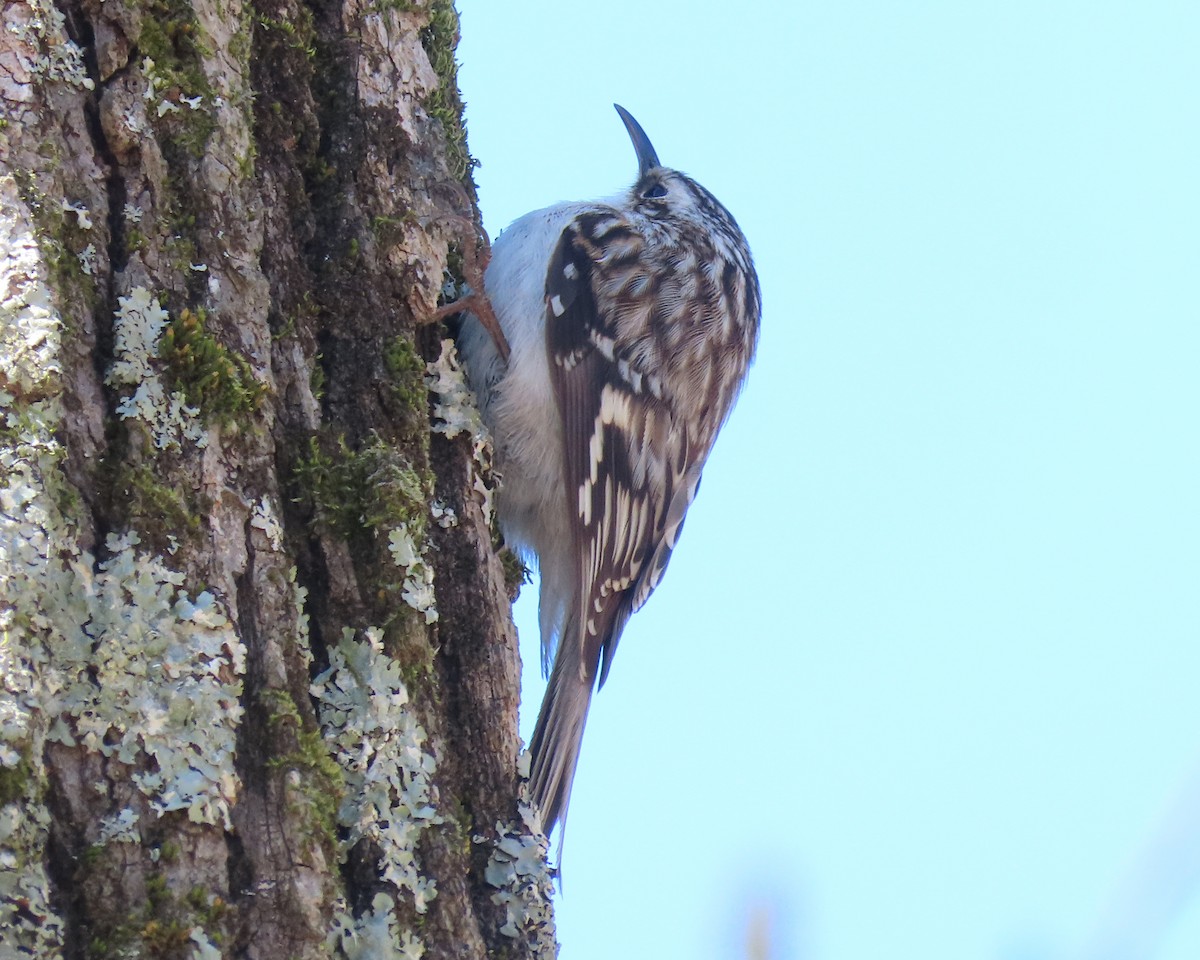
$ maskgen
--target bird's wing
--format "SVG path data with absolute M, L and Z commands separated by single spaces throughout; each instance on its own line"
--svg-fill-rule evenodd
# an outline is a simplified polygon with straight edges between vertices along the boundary
M 643 340 L 639 354 L 623 353 L 617 346 L 623 291 L 635 290 L 642 304 L 654 295 L 639 271 L 640 237 L 617 217 L 601 225 L 580 218 L 565 229 L 550 263 L 546 280 L 547 340 L 551 377 L 563 424 L 565 475 L 577 566 L 579 617 L 567 620 L 578 625 L 579 636 L 560 636 L 560 643 L 580 643 L 580 679 L 591 682 L 599 665 L 602 686 L 624 624 L 661 581 L 689 504 L 697 489 L 706 451 L 686 433 L 686 419 L 663 398 L 662 380 L 647 358 L 656 354 Z

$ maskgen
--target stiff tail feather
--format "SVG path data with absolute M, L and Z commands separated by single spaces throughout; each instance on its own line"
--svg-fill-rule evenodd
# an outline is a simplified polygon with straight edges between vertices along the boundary
M 530 745 L 531 759 L 530 782 L 531 798 L 541 815 L 544 832 L 548 837 L 556 824 L 565 822 L 570 795 L 594 684 L 594 678 L 582 679 L 579 661 L 579 644 L 572 638 L 560 643 Z

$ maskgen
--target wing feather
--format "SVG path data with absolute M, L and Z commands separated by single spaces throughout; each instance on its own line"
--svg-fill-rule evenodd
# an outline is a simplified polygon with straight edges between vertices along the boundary
M 606 289 L 626 290 L 630 285 L 611 278 L 638 256 L 637 236 L 620 222 L 604 222 L 607 256 L 600 256 L 578 220 L 564 230 L 548 269 L 546 287 L 548 349 L 552 381 L 563 423 L 564 479 L 575 509 L 570 521 L 578 567 L 578 637 L 561 637 L 560 643 L 580 643 L 580 680 L 604 682 L 624 624 L 660 582 L 696 484 L 706 450 L 697 450 L 683 420 L 655 388 L 658 376 L 637 353 L 626 355 L 616 347 L 620 315 Z

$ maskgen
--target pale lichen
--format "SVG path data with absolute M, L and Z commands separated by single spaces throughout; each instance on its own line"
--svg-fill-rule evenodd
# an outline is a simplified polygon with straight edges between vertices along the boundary
M 416 911 L 423 914 L 436 892 L 434 881 L 421 873 L 416 855 L 417 840 L 428 826 L 443 822 L 435 810 L 436 792 L 432 782 L 436 759 L 425 750 L 426 735 L 410 705 L 399 663 L 384 652 L 381 630 L 371 627 L 363 631 L 363 640 L 355 639 L 355 631 L 345 627 L 340 642 L 329 650 L 329 667 L 314 680 L 310 691 L 316 697 L 323 734 L 344 774 L 346 791 L 338 812 L 339 823 L 348 830 L 344 852 L 364 838 L 374 843 L 381 853 L 381 878 L 411 893 Z
M 90 243 L 84 249 L 79 252 L 78 257 L 81 271 L 87 276 L 94 276 L 97 268 L 97 251 L 94 244 Z
M 93 227 L 89 209 L 83 203 L 73 204 L 65 199 L 61 201 L 61 206 L 64 213 L 71 213 L 75 215 L 77 223 L 80 229 L 87 230 L 91 230 Z
M 193 946 L 188 960 L 220 960 L 223 956 L 222 952 L 209 938 L 202 928 L 197 926 L 191 929 L 189 939 Z
M 51 0 L 27 0 L 22 4 L 14 4 L 9 29 L 11 34 L 30 49 L 21 66 L 32 75 L 63 82 L 90 90 L 94 89 L 94 82 L 88 77 L 82 53 L 77 45 L 67 37 L 64 16 Z
M 43 852 L 48 832 L 50 817 L 45 805 L 36 802 L 8 803 L 0 809 L 0 929 L 4 930 L 5 943 L 13 948 L 13 956 L 52 957 L 62 955 L 64 924 L 50 907 L 50 889 L 43 865 Z
M 497 821 L 491 856 L 485 871 L 485 880 L 497 890 L 490 899 L 505 909 L 506 919 L 500 930 L 503 935 L 527 942 L 532 948 L 532 957 L 550 960 L 558 954 L 552 900 L 554 887 L 553 874 L 547 859 L 549 843 L 542 830 L 540 819 L 529 801 L 527 783 L 522 781 L 518 804 L 520 822 L 505 824 Z M 525 752 L 520 759 L 518 772 L 525 778 L 529 772 L 529 753 Z M 483 836 L 475 836 L 475 843 L 489 842 Z
M 434 406 L 434 431 L 452 438 L 464 433 L 471 439 L 473 455 L 483 459 L 490 459 L 491 440 L 475 401 L 474 395 L 467 383 L 452 339 L 443 339 L 438 359 L 427 364 L 426 386 L 436 395 Z
M 43 799 L 47 788 L 43 757 L 49 739 L 97 752 L 129 768 L 124 776 L 144 793 L 153 811 L 183 810 L 191 820 L 228 826 L 238 784 L 232 772 L 245 652 L 217 599 L 205 591 L 194 598 L 182 588 L 184 576 L 137 547 L 136 535 L 109 536 L 102 560 L 80 547 L 69 505 L 80 502 L 65 477 L 59 356 L 62 329 L 28 211 L 9 179 L 0 179 L 0 292 L 0 502 L 0 784 L 0 922 L 6 941 L 21 956 L 59 956 L 64 928 L 50 907 L 49 883 L 43 866 L 50 818 Z M 98 834 L 103 842 L 133 841 L 139 825 L 124 809 L 104 821 Z
M 264 497 L 256 504 L 252 512 L 250 522 L 251 527 L 262 530 L 272 548 L 276 551 L 282 550 L 283 540 L 283 529 L 276 512 L 269 498 Z
M 38 704 L 45 691 L 41 670 L 47 657 L 39 641 L 53 625 L 52 612 L 41 609 L 41 583 L 55 575 L 56 551 L 65 540 L 62 519 L 47 489 L 47 477 L 56 476 L 62 451 L 55 434 L 62 414 L 57 400 L 62 321 L 54 307 L 34 231 L 11 176 L 0 179 L 0 293 L 0 415 L 4 419 L 0 437 L 0 779 L 4 786 L 0 804 L 0 927 L 11 950 L 34 956 L 56 956 L 63 947 L 63 924 L 50 906 L 50 886 L 43 862 L 51 817 L 44 803 L 45 773 L 42 761 L 47 719 Z
M 107 374 L 106 382 L 113 386 L 134 388 L 133 393 L 124 396 L 116 407 L 120 418 L 139 421 L 147 425 L 156 447 L 163 450 L 181 447 L 186 439 L 202 449 L 208 442 L 208 436 L 199 417 L 199 409 L 189 405 L 181 393 L 168 390 L 156 368 L 160 339 L 170 319 L 169 314 L 145 288 L 136 287 L 126 296 L 119 297 L 114 326 L 114 361 Z
M 355 918 L 344 899 L 335 903 L 333 923 L 325 944 L 332 955 L 347 960 L 421 960 L 424 954 L 423 943 L 410 931 L 401 929 L 394 912 L 396 903 L 388 894 L 380 892 L 374 896 L 370 910 Z
M 309 641 L 309 630 L 310 618 L 306 608 L 308 593 L 307 588 L 297 582 L 298 569 L 293 565 L 288 571 L 287 578 L 290 585 L 296 617 L 296 648 L 306 670 L 312 665 L 312 650 Z
M 430 509 L 432 517 L 439 527 L 446 529 L 456 527 L 458 523 L 458 518 L 454 509 L 440 500 L 433 500 L 430 505 Z
M 156 70 L 156 62 L 149 56 L 142 59 L 141 69 L 147 85 L 143 93 L 143 99 L 150 101 L 157 99 L 162 92 L 166 91 L 169 95 L 158 101 L 155 110 L 158 117 L 162 118 L 167 114 L 181 111 L 181 103 L 194 111 L 200 109 L 204 101 L 204 95 L 188 96 L 173 88 L 171 79 L 160 76 Z
M 438 359 L 427 365 L 426 386 L 435 395 L 432 430 L 451 438 L 464 435 L 470 439 L 472 454 L 472 487 L 483 510 L 485 522 L 492 523 L 494 487 L 492 483 L 492 440 L 477 406 L 474 395 L 466 381 L 453 341 L 444 338 Z
M 39 665 L 45 653 L 26 647 L 27 637 L 22 620 L 30 619 L 36 598 L 24 592 L 37 583 L 49 541 L 22 516 L 39 512 L 36 468 L 21 457 L 53 463 L 52 441 L 42 436 L 0 446 L 0 474 L 4 475 L 0 492 L 0 771 L 6 783 L 0 824 L 0 926 L 14 929 L 17 942 L 27 944 L 36 954 L 57 944 L 62 928 L 49 906 L 49 884 L 42 865 L 42 850 L 47 838 L 49 815 L 41 800 L 41 783 L 45 780 L 41 759 L 47 720 L 37 705 L 43 688 Z M 8 416 L 7 426 L 14 427 L 14 417 Z M 29 563 L 33 568 L 22 571 L 20 565 Z M 16 605 L 23 599 L 24 611 Z M 39 448 L 30 439 L 41 441 Z
M 96 843 L 101 845 L 116 842 L 139 844 L 141 840 L 141 833 L 137 826 L 139 818 L 138 814 L 130 808 L 125 808 L 114 814 L 104 818 L 101 823 L 100 833 Z
M 21 560 L 7 556 L 0 599 L 11 601 L 4 626 L 27 641 L 20 646 L 27 683 L 22 693 L 27 712 L 47 723 L 45 738 L 81 746 L 129 766 L 129 778 L 146 795 L 155 811 L 184 810 L 192 821 L 229 826 L 229 810 L 236 797 L 238 782 L 230 771 L 242 709 L 239 703 L 245 651 L 215 597 L 203 591 L 193 601 L 181 587 L 184 576 L 168 569 L 159 558 L 138 551 L 136 534 L 108 537 L 109 558 L 100 563 L 77 547 L 38 497 L 24 504 L 30 524 L 7 532 Z M 20 478 L 18 482 L 27 485 L 32 473 Z
M 388 548 L 394 563 L 404 571 L 405 577 L 402 589 L 402 597 L 406 603 L 424 615 L 426 624 L 438 621 L 435 596 L 433 570 L 420 553 L 406 524 L 401 523 L 389 533 Z
M 110 534 L 105 547 L 111 556 L 97 566 L 85 553 L 70 564 L 71 595 L 53 598 L 61 604 L 56 633 L 49 645 L 53 661 L 45 668 L 54 677 L 54 693 L 45 700 L 49 713 L 58 717 L 47 736 L 115 759 L 131 767 L 131 778 L 159 813 L 183 809 L 191 821 L 230 826 L 230 811 L 239 787 L 232 769 L 241 709 L 240 698 L 246 654 L 218 600 L 206 590 L 193 599 L 181 588 L 185 576 L 167 568 L 160 558 L 136 550 L 137 534 L 120 536 Z
M 16 218 L 2 217 L 0 221 L 0 246 L 4 283 L 0 305 L 0 388 L 9 398 L 3 402 L 3 411 L 12 412 L 12 395 L 28 398 L 42 393 L 54 384 L 60 371 L 59 358 L 61 320 L 53 305 L 51 292 L 40 272 L 41 254 L 33 231 L 28 223 L 23 224 Z M 1 178 L 0 185 L 4 205 L 20 203 L 12 178 Z

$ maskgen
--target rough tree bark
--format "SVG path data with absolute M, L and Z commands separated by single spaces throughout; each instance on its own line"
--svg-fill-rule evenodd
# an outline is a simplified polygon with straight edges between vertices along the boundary
M 450 0 L 28 0 L 6 3 L 0 45 L 0 750 L 0 957 L 534 957 L 554 954 L 544 851 L 517 802 L 519 660 L 508 600 L 514 586 L 491 533 L 488 446 L 440 327 L 428 324 L 459 251 L 472 252 L 477 219 L 455 75 L 456 16 Z

